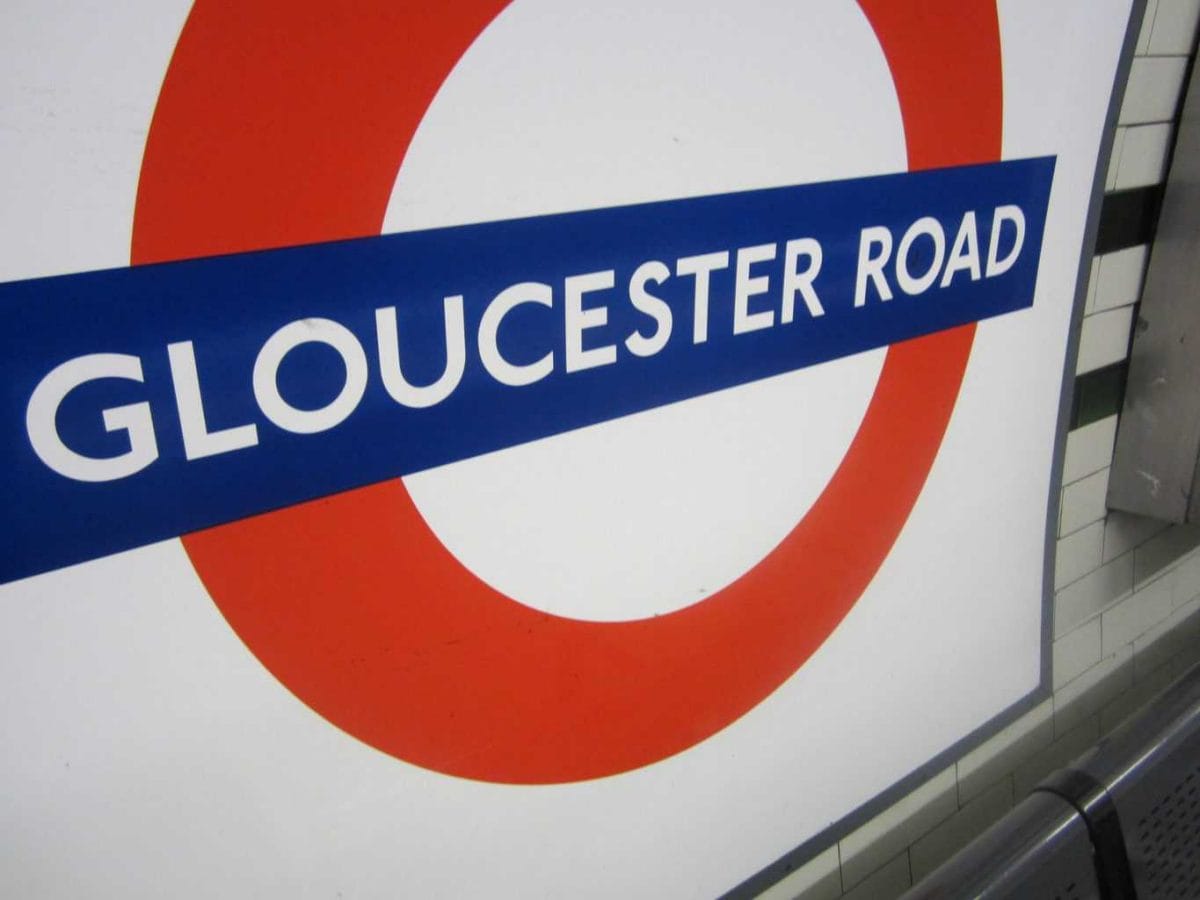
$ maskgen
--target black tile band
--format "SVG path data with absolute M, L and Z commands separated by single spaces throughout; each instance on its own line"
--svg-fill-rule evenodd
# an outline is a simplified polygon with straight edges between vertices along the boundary
M 1110 193 L 1105 196 L 1101 210 L 1095 253 L 1102 254 L 1149 243 L 1153 240 L 1163 196 L 1163 185 L 1156 185 Z
M 1074 430 L 1120 412 L 1124 397 L 1128 366 L 1127 360 L 1123 360 L 1078 376 L 1075 381 L 1069 429 Z

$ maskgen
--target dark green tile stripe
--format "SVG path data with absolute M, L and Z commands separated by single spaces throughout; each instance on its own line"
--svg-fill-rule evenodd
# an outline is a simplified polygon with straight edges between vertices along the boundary
M 1128 365 L 1125 360 L 1076 377 L 1070 423 L 1070 429 L 1074 430 L 1120 412 L 1124 397 Z
M 1102 205 L 1095 253 L 1102 254 L 1153 242 L 1163 196 L 1163 185 L 1157 185 L 1106 194 Z M 1073 430 L 1120 412 L 1124 397 L 1128 366 L 1127 361 L 1121 361 L 1077 377 L 1075 381 L 1069 428 Z
M 1102 206 L 1097 237 L 1096 254 L 1102 254 L 1149 243 L 1153 240 L 1163 195 L 1162 184 L 1106 194 Z

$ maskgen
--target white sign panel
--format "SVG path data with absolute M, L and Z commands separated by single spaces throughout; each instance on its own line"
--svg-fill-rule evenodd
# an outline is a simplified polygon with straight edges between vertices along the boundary
M 537 0 L 447 3 L 431 10 L 398 4 L 199 3 L 9 4 L 0 13 L 2 238 L 4 546 L 0 575 L 3 696 L 0 891 L 17 897 L 130 896 L 718 896 L 802 844 L 834 839 L 869 803 L 1046 689 L 1046 523 L 1064 358 L 1099 147 L 1130 3 L 759 3 L 571 5 Z

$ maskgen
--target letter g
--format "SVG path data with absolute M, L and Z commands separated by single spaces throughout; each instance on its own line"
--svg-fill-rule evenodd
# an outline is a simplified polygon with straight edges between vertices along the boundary
M 64 362 L 43 378 L 31 395 L 26 414 L 26 427 L 31 445 L 42 462 L 59 474 L 78 481 L 101 482 L 127 477 L 143 469 L 157 458 L 158 453 L 149 404 L 143 402 L 102 410 L 105 429 L 110 432 L 126 431 L 131 449 L 114 457 L 96 458 L 79 454 L 66 446 L 58 433 L 56 419 L 60 405 L 69 392 L 87 382 L 104 378 L 119 378 L 143 383 L 142 365 L 139 357 L 123 354 L 90 354 Z

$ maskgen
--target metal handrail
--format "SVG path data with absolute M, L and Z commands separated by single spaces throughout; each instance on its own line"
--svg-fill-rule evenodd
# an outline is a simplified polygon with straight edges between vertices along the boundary
M 1077 900 L 1195 900 L 1200 897 L 1200 664 L 1196 665 L 1141 711 L 1069 766 L 1051 775 L 1012 811 L 903 896 L 903 900 L 954 898 Z

